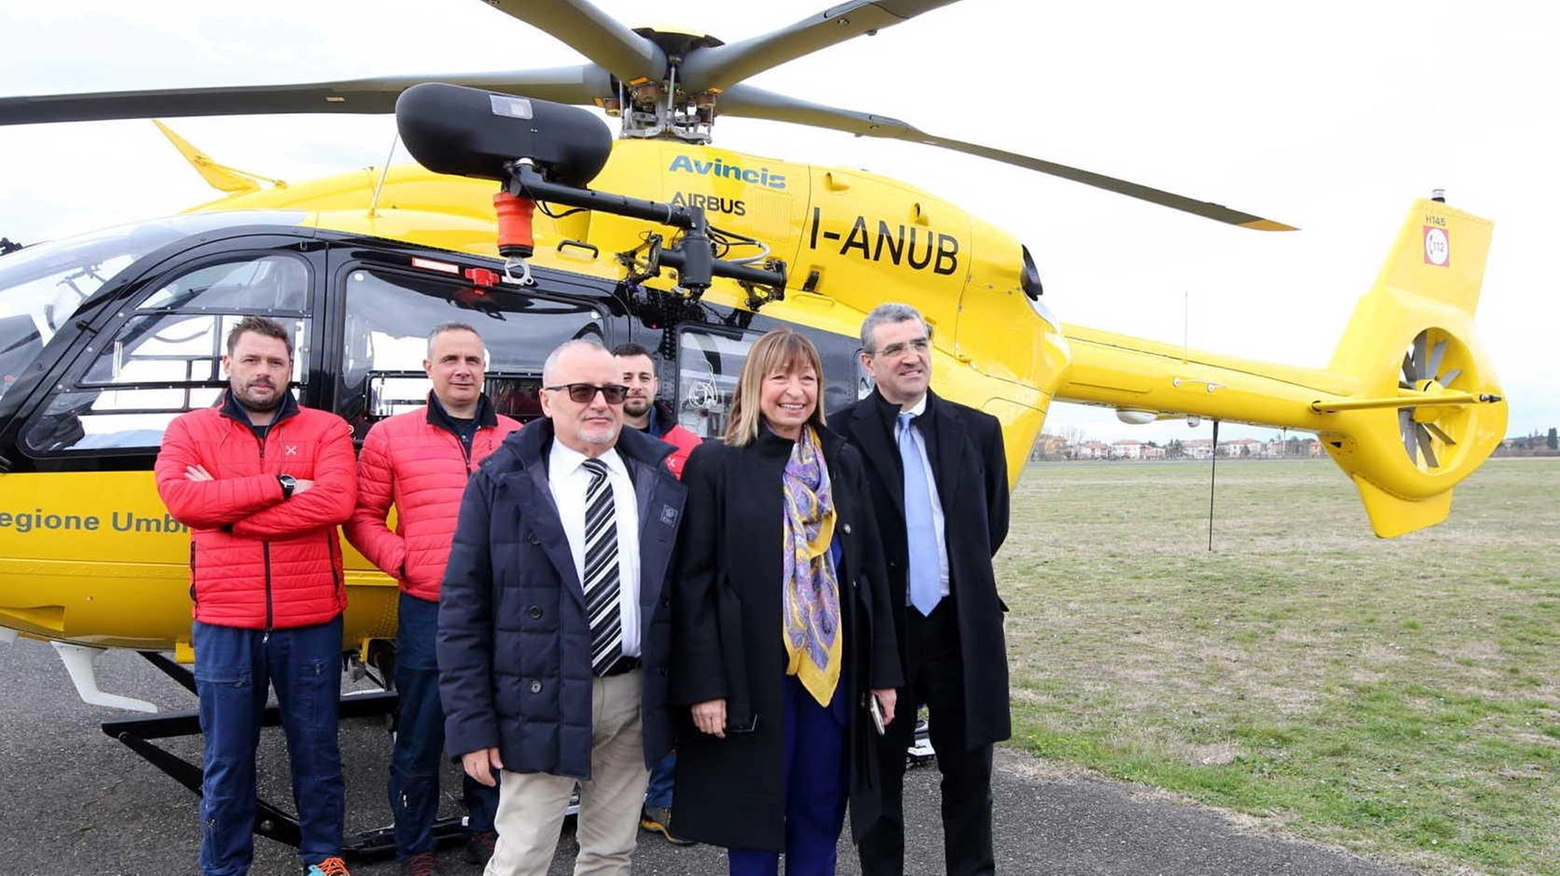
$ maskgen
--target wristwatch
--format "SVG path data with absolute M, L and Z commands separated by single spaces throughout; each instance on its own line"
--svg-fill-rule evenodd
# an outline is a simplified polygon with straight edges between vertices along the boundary
M 290 498 L 294 491 L 297 485 L 296 479 L 292 475 L 283 474 L 278 476 L 278 480 L 282 488 L 284 499 Z

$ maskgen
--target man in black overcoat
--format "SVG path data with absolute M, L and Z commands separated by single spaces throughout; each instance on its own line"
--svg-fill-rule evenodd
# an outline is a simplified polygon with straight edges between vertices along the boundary
M 864 875 L 904 874 L 903 774 L 919 705 L 928 705 L 931 738 L 941 771 L 946 873 L 957 876 L 994 873 L 991 782 L 993 743 L 1010 737 L 1008 676 L 1003 627 L 1005 607 L 996 590 L 991 559 L 1007 534 L 1009 494 L 1002 433 L 998 419 L 930 392 L 931 332 L 918 311 L 904 304 L 883 304 L 870 313 L 862 326 L 862 362 L 877 382 L 872 395 L 828 417 L 830 425 L 861 450 L 867 461 L 869 488 L 881 532 L 896 629 L 907 685 L 899 694 L 895 717 L 881 741 L 883 817 L 858 845 Z

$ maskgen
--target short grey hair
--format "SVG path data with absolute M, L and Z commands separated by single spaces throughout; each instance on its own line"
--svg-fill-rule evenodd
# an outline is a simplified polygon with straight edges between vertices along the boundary
M 931 329 L 920 312 L 910 305 L 894 302 L 888 302 L 879 305 L 868 314 L 861 327 L 860 338 L 863 350 L 869 353 L 874 352 L 872 345 L 874 331 L 880 325 L 915 320 L 921 323 L 930 338 Z
M 543 370 L 543 384 L 553 384 L 552 374 L 554 374 L 557 363 L 562 354 L 571 349 L 584 348 L 598 350 L 604 353 L 610 353 L 601 341 L 593 337 L 569 339 L 558 346 L 549 354 L 544 363 Z
M 460 322 L 452 321 L 436 325 L 427 335 L 428 358 L 432 359 L 433 345 L 436 339 L 443 334 L 457 331 L 468 332 L 475 335 L 481 343 L 481 335 L 473 326 Z M 486 350 L 484 346 L 484 359 L 486 359 Z

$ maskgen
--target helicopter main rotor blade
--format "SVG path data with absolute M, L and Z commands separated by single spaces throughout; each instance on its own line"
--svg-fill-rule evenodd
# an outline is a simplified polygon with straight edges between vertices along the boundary
M 614 94 L 608 71 L 594 64 L 508 73 L 376 78 L 327 83 L 182 89 L 10 97 L 0 99 L 0 125 L 138 118 L 299 113 L 345 113 L 362 114 L 393 113 L 397 97 L 407 88 L 424 82 L 436 81 L 572 104 L 591 104 L 595 98 Z
M 847 132 L 856 135 L 900 140 L 945 148 L 1022 167 L 1214 220 L 1257 230 L 1274 231 L 1297 230 L 1292 226 L 1209 202 L 1202 201 L 1085 170 L 1003 150 L 928 134 L 898 119 L 814 104 L 739 83 L 730 87 L 717 99 L 718 114 L 781 121 Z
M 699 48 L 690 52 L 680 68 L 680 79 L 689 92 L 724 88 L 761 72 L 835 44 L 889 27 L 958 0 L 856 0 L 829 9 L 779 30 L 730 44 Z
M 668 68 L 666 56 L 661 48 L 633 31 L 585 0 L 484 0 L 490 5 L 555 37 L 630 85 L 641 79 L 662 80 Z

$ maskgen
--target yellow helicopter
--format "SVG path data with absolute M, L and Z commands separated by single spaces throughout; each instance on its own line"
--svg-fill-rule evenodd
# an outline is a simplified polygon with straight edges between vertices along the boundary
M 937 195 L 866 171 L 765 158 L 709 146 L 717 118 L 740 117 L 789 122 L 974 154 L 1236 226 L 1275 231 L 1288 227 L 1272 219 L 1068 166 L 928 133 L 892 118 L 798 100 L 746 84 L 746 78 L 825 48 L 932 12 L 949 0 L 850 2 L 765 34 L 729 44 L 706 34 L 623 26 L 583 0 L 499 0 L 491 5 L 562 40 L 590 60 L 572 67 L 450 78 L 448 89 L 411 76 L 320 83 L 0 98 L 0 124 L 257 113 L 389 113 L 410 92 L 427 101 L 400 121 L 408 145 L 423 164 L 267 187 L 183 144 L 194 166 L 228 196 L 184 214 L 0 255 L 0 629 L 56 643 L 84 699 L 134 709 L 149 705 L 98 691 L 91 664 L 95 649 L 118 647 L 188 656 L 187 535 L 160 507 L 149 472 L 164 425 L 179 413 L 211 403 L 221 390 L 220 338 L 241 313 L 261 312 L 291 324 L 299 337 L 296 386 L 303 403 L 338 411 L 358 430 L 422 400 L 421 339 L 428 326 L 455 318 L 478 325 L 492 350 L 489 391 L 508 412 L 533 417 L 542 356 L 561 340 L 588 334 L 652 347 L 684 426 L 717 435 L 747 343 L 771 326 L 796 325 L 816 339 L 825 357 L 830 408 L 866 392 L 855 335 L 863 314 L 884 299 L 915 303 L 935 329 L 937 389 L 1001 419 L 1015 477 L 1054 399 L 1112 406 L 1127 420 L 1187 415 L 1311 431 L 1358 488 L 1376 534 L 1389 537 L 1437 523 L 1449 514 L 1452 489 L 1488 456 L 1504 432 L 1508 406 L 1473 325 L 1492 225 L 1433 198 L 1416 202 L 1325 370 L 1241 360 L 1060 322 L 1050 312 L 1034 259 L 1019 239 Z M 363 654 L 394 631 L 394 584 L 350 551 L 347 644 Z M 501 189 L 536 206 L 530 239 L 501 238 L 493 197 Z M 595 115 L 555 104 L 596 106 L 621 126 L 614 143 Z

